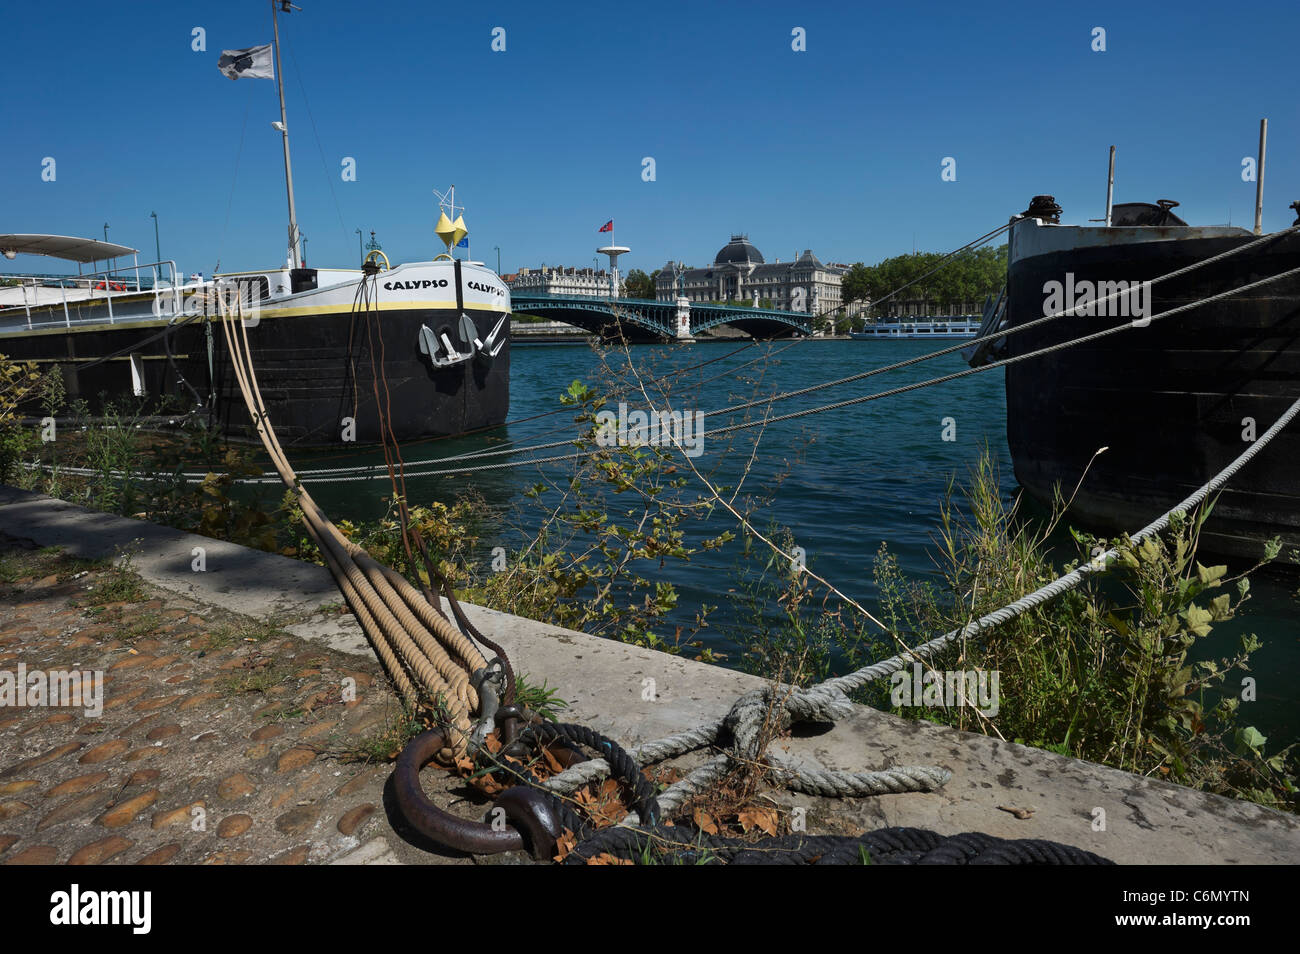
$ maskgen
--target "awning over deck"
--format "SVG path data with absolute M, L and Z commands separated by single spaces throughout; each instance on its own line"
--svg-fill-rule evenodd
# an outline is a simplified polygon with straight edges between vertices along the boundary
M 138 250 L 124 246 L 99 240 L 66 236 L 42 234 L 2 234 L 0 238 L 0 253 L 9 259 L 18 254 L 42 255 L 80 263 L 88 263 L 136 254 Z

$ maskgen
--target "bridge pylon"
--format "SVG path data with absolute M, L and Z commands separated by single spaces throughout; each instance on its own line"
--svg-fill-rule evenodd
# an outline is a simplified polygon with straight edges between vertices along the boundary
M 691 331 L 690 308 L 690 300 L 684 296 L 676 298 L 675 328 L 676 338 L 681 341 L 694 341 Z

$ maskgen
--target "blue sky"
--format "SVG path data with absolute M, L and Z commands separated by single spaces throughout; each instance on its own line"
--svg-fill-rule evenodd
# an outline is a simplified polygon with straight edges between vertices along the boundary
M 1256 152 L 1259 118 L 1270 117 L 1265 227 L 1290 225 L 1289 202 L 1300 197 L 1300 111 L 1294 65 L 1300 6 L 1290 4 L 921 4 L 437 4 L 400 0 L 372 3 L 302 0 L 303 11 L 280 19 L 298 212 L 311 265 L 355 265 L 358 229 L 374 229 L 393 261 L 427 259 L 437 252 L 434 189 L 455 183 L 471 233 L 473 257 L 508 271 L 538 263 L 592 265 L 600 224 L 613 217 L 616 241 L 633 249 L 622 265 L 652 270 L 671 258 L 702 265 L 737 231 L 746 232 L 771 261 L 810 247 L 825 261 L 873 261 L 913 249 L 947 250 L 1005 222 L 1037 193 L 1054 193 L 1071 222 L 1103 213 L 1107 147 L 1118 145 L 1116 201 L 1177 199 L 1182 216 L 1195 224 L 1251 224 L 1255 185 L 1241 180 L 1241 159 Z M 275 84 L 266 80 L 229 81 L 215 67 L 221 50 L 270 42 L 271 23 L 266 1 L 10 3 L 5 10 L 5 148 L 0 151 L 0 232 L 48 232 L 108 238 L 152 254 L 157 210 L 164 254 L 187 272 L 263 267 L 283 260 L 286 218 Z M 48 270 L 50 260 L 19 259 L 11 270 Z M 342 158 L 356 159 L 357 182 L 340 181 Z M 956 158 L 956 182 L 940 181 L 943 157 Z M 506 52 L 491 51 L 493 27 L 506 29 Z M 1106 29 L 1106 52 L 1091 50 L 1093 27 Z M 205 29 L 207 52 L 192 51 L 192 28 Z M 56 181 L 40 180 L 44 157 L 56 159 Z M 791 50 L 793 28 L 806 30 L 806 52 Z M 655 182 L 641 179 L 646 156 L 655 158 Z

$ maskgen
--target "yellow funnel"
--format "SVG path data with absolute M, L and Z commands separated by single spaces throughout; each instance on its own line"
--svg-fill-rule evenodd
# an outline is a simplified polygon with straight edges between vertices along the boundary
M 454 246 L 458 244 L 468 233 L 468 231 L 463 220 L 463 216 L 458 216 L 452 226 L 452 239 L 450 244 Z

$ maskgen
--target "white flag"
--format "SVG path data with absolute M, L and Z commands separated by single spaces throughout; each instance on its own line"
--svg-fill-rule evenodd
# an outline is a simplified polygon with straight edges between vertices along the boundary
M 218 63 L 219 70 L 233 81 L 239 78 L 259 78 L 274 79 L 274 72 L 272 60 L 272 46 L 268 44 L 240 50 L 223 50 Z

